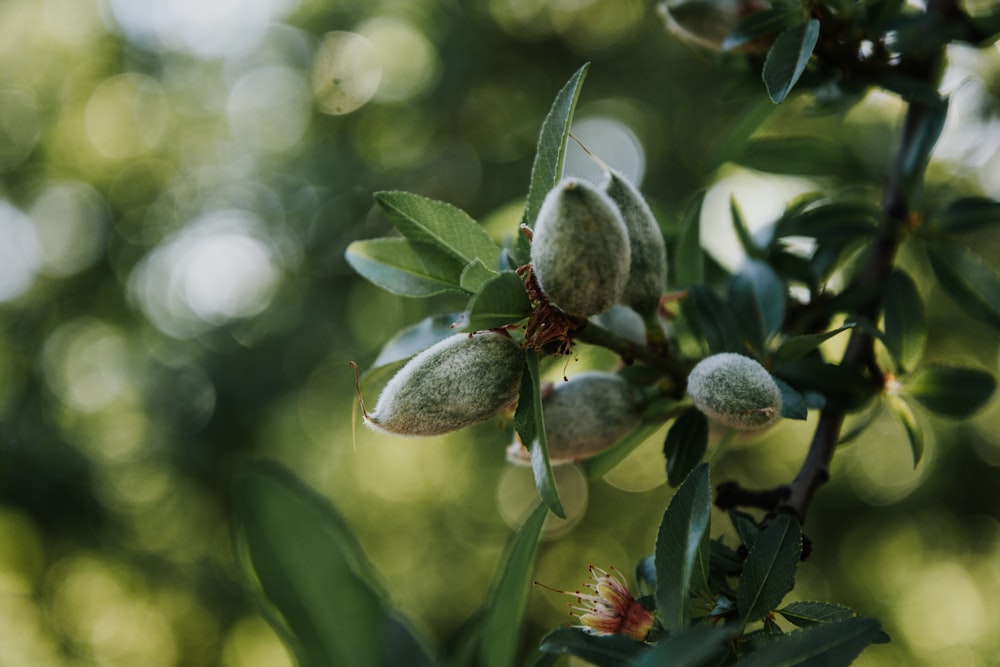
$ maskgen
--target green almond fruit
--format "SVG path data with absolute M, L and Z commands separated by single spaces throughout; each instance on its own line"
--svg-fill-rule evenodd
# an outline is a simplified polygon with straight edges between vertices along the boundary
M 695 406 L 708 417 L 733 429 L 749 431 L 762 429 L 780 419 L 782 400 L 781 391 L 768 371 L 756 361 L 748 357 L 733 353 L 720 353 L 705 358 L 692 369 L 687 379 L 687 390 Z
M 444 434 L 483 422 L 502 411 L 517 399 L 524 365 L 524 350 L 507 334 L 490 331 L 474 334 L 457 334 L 443 340 L 413 357 L 392 377 L 383 390 L 373 411 L 366 415 L 366 423 L 374 429 L 395 434 L 413 436 L 430 436 Z
M 608 196 L 587 181 L 570 177 L 562 180 L 548 193 L 541 207 L 533 233 L 531 252 L 532 266 L 540 287 L 551 302 L 569 315 L 586 318 L 603 312 L 620 300 L 628 280 L 631 257 L 627 229 L 618 209 Z

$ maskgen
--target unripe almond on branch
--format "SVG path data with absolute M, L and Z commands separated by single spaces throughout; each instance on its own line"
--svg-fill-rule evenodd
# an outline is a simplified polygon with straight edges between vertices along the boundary
M 638 408 L 639 394 L 633 386 L 617 374 L 594 371 L 580 374 L 554 386 L 554 390 L 543 399 L 543 411 L 550 461 L 554 463 L 562 463 L 589 458 L 607 449 L 640 424 L 641 416 Z M 508 457 L 512 462 L 523 463 L 531 462 L 528 453 L 518 440 L 508 449 Z
M 483 422 L 509 406 L 518 396 L 524 363 L 524 353 L 520 346 L 506 334 L 491 331 L 477 334 L 459 334 L 451 336 L 423 351 L 407 362 L 385 386 L 372 413 L 365 415 L 366 424 L 377 430 L 403 435 L 428 436 L 443 434 Z
M 532 266 L 540 287 L 551 302 L 569 315 L 585 318 L 603 312 L 620 300 L 628 278 L 631 258 L 627 229 L 615 204 L 592 184 L 577 178 L 564 178 L 548 193 L 540 209 L 532 240 L 531 253 Z
M 768 371 L 756 361 L 748 357 L 733 353 L 720 353 L 709 356 L 697 364 L 688 376 L 687 390 L 697 408 L 708 417 L 733 429 L 750 431 L 764 428 L 780 418 L 782 400 L 781 391 Z
M 610 170 L 603 189 L 619 209 L 626 227 L 630 244 L 630 266 L 629 277 L 620 301 L 629 306 L 645 317 L 650 317 L 656 313 L 661 295 L 666 286 L 667 268 L 666 248 L 662 233 L 647 203 L 634 185 L 620 172 Z

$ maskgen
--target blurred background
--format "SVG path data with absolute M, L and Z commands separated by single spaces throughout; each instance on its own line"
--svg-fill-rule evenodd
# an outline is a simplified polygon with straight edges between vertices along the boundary
M 353 275 L 342 257 L 348 242 L 392 233 L 373 205 L 372 191 L 400 188 L 455 203 L 502 237 L 516 229 L 540 124 L 559 87 L 586 61 L 591 62 L 573 131 L 604 159 L 634 177 L 655 206 L 668 239 L 695 192 L 710 189 L 703 213 L 703 242 L 721 267 L 739 266 L 727 208 L 734 192 L 753 228 L 765 226 L 795 195 L 835 187 L 831 181 L 753 172 L 726 161 L 739 130 L 824 136 L 845 147 L 872 188 L 880 185 L 902 108 L 897 98 L 873 92 L 844 113 L 815 113 L 804 96 L 776 108 L 766 98 L 757 62 L 689 47 L 667 32 L 648 0 L 337 0 L 6 0 L 0 4 L 0 666 L 282 667 L 291 659 L 259 613 L 234 561 L 228 524 L 227 478 L 234 462 L 250 456 L 279 460 L 332 500 L 352 525 L 399 606 L 435 642 L 443 645 L 485 597 L 500 551 L 533 494 L 529 472 L 504 462 L 510 431 L 491 423 L 447 437 L 418 440 L 377 435 L 359 427 L 350 360 L 370 368 L 381 345 L 399 329 L 434 313 L 462 310 L 461 299 L 406 300 L 381 291 Z M 791 597 L 839 602 L 881 619 L 894 641 L 864 654 L 861 665 L 989 665 L 1000 652 L 1000 400 L 961 424 L 917 415 L 932 430 L 922 464 L 914 471 L 902 430 L 888 413 L 837 455 L 832 483 L 820 492 L 805 529 L 816 546 Z M 648 552 L 671 491 L 665 483 L 659 432 L 604 479 L 587 484 L 576 467 L 559 468 L 570 519 L 548 527 L 535 577 L 554 587 L 578 589 L 591 563 L 628 572 Z M 953 48 L 942 89 L 953 94 L 952 113 L 930 170 L 929 208 L 964 193 L 1000 197 L 1000 51 Z M 929 358 L 998 371 L 996 334 L 964 318 L 935 286 L 921 254 L 905 246 L 900 261 L 917 279 L 931 316 Z M 713 481 L 737 478 L 749 487 L 791 480 L 807 446 L 812 422 L 783 424 L 755 441 L 734 441 L 713 466 Z M 533 589 L 524 640 L 526 655 L 545 632 L 569 621 L 564 596 Z M 996 266 L 1000 237 L 965 238 Z M 608 356 L 583 350 L 568 370 L 611 364 Z M 571 146 L 567 170 L 593 176 L 594 166 Z M 717 515 L 716 535 L 729 523 Z

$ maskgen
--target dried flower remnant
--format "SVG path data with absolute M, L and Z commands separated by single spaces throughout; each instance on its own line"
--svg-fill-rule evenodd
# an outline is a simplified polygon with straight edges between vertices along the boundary
M 632 596 L 621 574 L 611 566 L 608 572 L 591 564 L 589 570 L 593 581 L 585 584 L 583 588 L 590 589 L 590 593 L 579 591 L 565 591 L 552 588 L 536 582 L 535 583 L 556 592 L 577 598 L 578 607 L 571 604 L 571 615 L 580 619 L 580 628 L 587 632 L 595 634 L 619 634 L 641 641 L 646 641 L 654 624 L 654 614 Z

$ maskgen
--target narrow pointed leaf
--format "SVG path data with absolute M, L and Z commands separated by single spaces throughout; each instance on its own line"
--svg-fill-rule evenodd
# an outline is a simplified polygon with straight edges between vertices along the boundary
M 356 272 L 374 284 L 394 294 L 410 297 L 427 297 L 451 291 L 460 291 L 461 265 L 450 256 L 432 246 L 416 244 L 402 238 L 381 238 L 354 242 L 346 248 L 345 259 Z
M 679 289 L 703 282 L 705 269 L 704 256 L 700 240 L 700 220 L 701 210 L 704 199 L 704 193 L 700 193 L 688 208 L 685 214 L 683 226 L 673 262 L 669 265 L 674 267 L 675 276 L 673 284 Z
M 687 628 L 662 640 L 650 651 L 635 663 L 635 667 L 662 667 L 666 665 L 673 667 L 713 667 L 718 664 L 720 658 L 728 652 L 728 641 L 733 633 L 725 627 L 714 627 L 700 626 Z
M 748 551 L 752 549 L 761 531 L 757 523 L 749 514 L 735 510 L 730 510 L 728 513 L 731 521 L 741 541 Z
M 945 209 L 930 218 L 926 223 L 930 228 L 947 233 L 956 234 L 976 231 L 988 227 L 1000 224 L 1000 201 L 984 197 L 971 197 L 957 200 L 948 205 Z
M 470 299 L 468 310 L 468 321 L 466 329 L 472 331 L 500 327 L 521 320 L 530 314 L 531 306 L 522 279 L 515 272 L 505 271 L 495 276 L 483 284 L 479 292 Z
M 797 521 L 788 514 L 781 514 L 759 534 L 745 561 L 737 592 L 737 606 L 744 624 L 760 620 L 776 607 L 793 586 L 796 568 L 801 555 L 801 532 Z
M 739 324 L 735 311 L 730 303 L 723 300 L 708 287 L 701 285 L 693 285 L 688 290 L 688 297 L 683 305 L 688 312 L 692 312 L 696 320 L 696 324 L 712 353 L 740 351 L 743 347 L 739 332 Z
M 808 408 L 802 395 L 788 384 L 779 378 L 773 377 L 781 392 L 782 397 L 781 414 L 783 418 L 798 420 L 804 420 L 808 418 Z
M 561 178 L 569 132 L 575 109 L 589 65 L 587 63 L 574 73 L 557 95 L 547 115 L 542 124 L 531 173 L 529 188 L 523 222 L 529 227 L 534 227 L 542 202 L 548 193 Z M 530 244 L 524 235 L 518 235 L 516 252 L 518 261 L 521 265 L 527 262 L 530 254 Z
M 386 653 L 399 646 L 407 646 L 412 665 L 434 664 L 421 643 L 387 605 L 385 594 L 377 583 L 370 565 L 346 524 L 328 501 L 305 486 L 286 471 L 272 465 L 250 464 L 240 467 L 232 478 L 231 491 L 239 540 L 245 545 L 255 576 L 268 600 L 278 609 L 294 638 L 300 664 L 308 667 L 337 664 L 377 667 L 383 664 Z
M 479 258 L 487 268 L 498 267 L 500 249 L 477 222 L 462 210 L 450 204 L 407 192 L 393 191 L 383 191 L 375 194 L 375 200 L 400 232 L 411 241 L 435 246 L 455 259 L 463 267 Z
M 708 421 L 704 414 L 695 408 L 690 408 L 679 416 L 669 430 L 664 441 L 663 452 L 665 457 L 668 480 L 671 486 L 678 486 L 701 461 L 707 449 L 708 437 Z
M 842 621 L 818 625 L 788 633 L 748 655 L 739 662 L 741 667 L 848 667 L 867 646 L 879 640 L 883 636 L 878 622 L 873 619 L 860 617 Z
M 757 245 L 747 224 L 734 194 L 730 196 L 730 210 L 732 222 L 737 237 L 744 251 L 749 257 L 758 259 L 763 256 L 762 249 Z
M 934 365 L 921 368 L 903 381 L 905 393 L 933 412 L 947 417 L 960 418 L 970 417 L 990 399 L 996 389 L 996 380 L 992 374 L 982 370 Z
M 936 241 L 926 246 L 932 268 L 941 286 L 955 302 L 971 317 L 991 325 L 1000 330 L 1000 276 L 979 257 L 959 246 L 942 241 Z
M 843 621 L 857 617 L 857 613 L 847 607 L 825 602 L 795 601 L 778 610 L 781 615 L 793 624 L 802 628 L 828 623 Z
M 658 531 L 655 550 L 657 587 L 656 596 L 658 615 L 663 626 L 669 632 L 678 631 L 687 624 L 690 604 L 690 588 L 696 560 L 703 536 L 709 529 L 711 509 L 711 494 L 709 484 L 709 473 L 707 464 L 701 464 L 690 473 L 674 495 L 665 513 Z
M 543 503 L 558 517 L 565 518 L 565 513 L 556 486 L 548 451 L 540 391 L 540 374 L 537 353 L 529 349 L 526 353 L 526 371 L 523 375 L 514 421 L 516 430 L 522 442 L 529 449 L 532 469 L 536 486 Z
M 542 639 L 540 650 L 546 653 L 560 655 L 571 655 L 580 658 L 597 667 L 633 667 L 637 660 L 649 652 L 649 648 L 646 644 L 622 635 L 591 635 L 576 627 L 565 627 L 551 632 Z
M 848 323 L 836 329 L 819 334 L 809 334 L 790 338 L 784 341 L 773 355 L 776 362 L 788 362 L 802 357 L 816 349 L 824 342 L 837 335 L 854 327 L 855 323 Z
M 904 428 L 910 445 L 914 467 L 918 466 L 924 451 L 924 434 L 909 405 L 900 397 L 894 394 L 886 394 L 886 399 L 891 409 Z
M 804 24 L 787 29 L 778 36 L 768 53 L 763 68 L 763 79 L 770 97 L 774 103 L 780 104 L 792 89 L 806 68 L 819 36 L 820 21 L 811 19 Z
M 923 302 L 915 284 L 908 274 L 899 269 L 894 269 L 887 280 L 884 301 L 884 342 L 888 350 L 898 362 L 901 372 L 914 367 L 922 357 L 927 338 L 927 328 Z
M 548 512 L 547 508 L 540 504 L 530 515 L 509 543 L 501 566 L 499 579 L 487 604 L 483 627 L 481 651 L 481 664 L 485 667 L 512 667 L 515 663 L 525 609 L 541 530 Z

